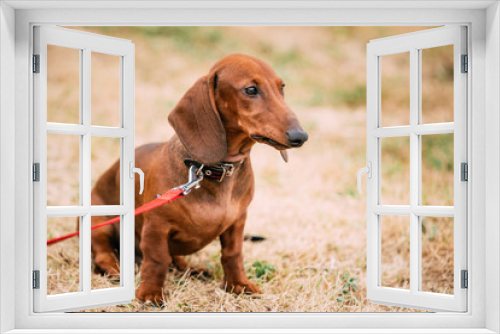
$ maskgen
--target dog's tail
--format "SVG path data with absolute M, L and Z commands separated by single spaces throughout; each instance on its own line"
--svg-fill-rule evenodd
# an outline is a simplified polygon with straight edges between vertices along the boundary
M 244 241 L 257 242 L 261 242 L 266 240 L 266 238 L 261 236 L 249 235 L 245 235 L 244 237 Z

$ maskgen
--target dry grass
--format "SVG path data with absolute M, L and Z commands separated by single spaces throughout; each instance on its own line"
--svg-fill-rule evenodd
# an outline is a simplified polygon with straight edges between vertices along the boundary
M 213 277 L 207 281 L 174 271 L 168 273 L 164 289 L 168 303 L 163 309 L 142 306 L 135 300 L 131 304 L 88 310 L 110 312 L 403 312 L 414 310 L 372 304 L 366 298 L 366 200 L 356 192 L 356 171 L 365 164 L 366 135 L 365 82 L 365 45 L 371 39 L 421 29 L 417 28 L 322 27 L 294 28 L 277 27 L 135 28 L 92 27 L 83 30 L 130 39 L 136 44 L 136 144 L 166 140 L 173 134 L 165 116 L 196 78 L 206 73 L 211 64 L 224 55 L 235 52 L 247 53 L 266 59 L 287 82 L 287 99 L 310 135 L 310 140 L 302 149 L 290 151 L 290 164 L 283 163 L 276 151 L 266 146 L 256 146 L 251 155 L 257 182 L 255 198 L 249 210 L 246 233 L 267 237 L 263 243 L 244 243 L 245 269 L 265 293 L 259 298 L 226 294 L 221 288 L 220 244 L 216 241 L 187 259 L 195 266 L 206 266 Z M 426 218 L 423 229 L 423 290 L 450 293 L 453 288 L 453 220 Z M 422 165 L 425 170 L 423 202 L 452 205 L 453 136 L 439 135 L 426 141 Z M 409 288 L 409 237 L 407 217 L 384 217 L 382 242 L 383 285 Z M 58 167 L 50 176 L 49 202 L 60 206 L 69 199 L 78 202 L 78 173 L 75 169 L 78 148 L 71 145 L 70 140 L 63 140 L 49 148 L 49 161 Z M 394 204 L 407 204 L 409 181 L 407 151 L 405 139 L 395 138 L 383 145 L 383 198 Z M 78 289 L 78 238 L 48 248 L 49 288 L 52 294 Z M 117 144 L 96 138 L 92 153 L 92 181 L 117 158 Z M 50 98 L 56 106 L 61 100 L 61 107 L 52 109 L 53 117 L 62 119 L 70 111 L 71 91 Z M 61 73 L 51 79 L 54 86 L 61 85 L 78 62 L 62 61 L 54 56 Z M 56 235 L 75 230 L 75 217 L 51 223 L 49 233 Z M 103 77 L 113 77 L 112 60 L 95 61 Z M 113 285 L 104 277 L 92 275 L 93 288 L 105 288 Z M 428 106 L 448 115 L 450 111 L 438 99 Z M 106 80 L 95 81 L 96 91 L 105 92 L 112 85 Z M 398 121 L 404 119 L 397 102 L 389 116 Z M 99 116 L 102 122 L 113 122 L 113 116 L 101 111 Z M 440 75 L 444 93 L 449 92 L 445 75 Z M 395 84 L 391 90 L 396 94 L 405 90 Z M 397 68 L 388 71 L 395 75 Z

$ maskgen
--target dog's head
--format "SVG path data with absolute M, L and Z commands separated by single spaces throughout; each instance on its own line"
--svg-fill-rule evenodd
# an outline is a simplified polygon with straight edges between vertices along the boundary
M 287 105 L 284 99 L 284 82 L 268 64 L 259 59 L 245 55 L 235 54 L 222 59 L 213 66 L 208 75 L 201 78 L 188 91 L 169 115 L 169 122 L 174 128 L 182 143 L 195 159 L 206 164 L 213 164 L 223 161 L 228 153 L 228 138 L 236 138 L 242 145 L 242 150 L 249 150 L 253 143 L 258 142 L 267 144 L 278 150 L 283 150 L 301 146 L 309 137 L 300 125 L 296 116 Z

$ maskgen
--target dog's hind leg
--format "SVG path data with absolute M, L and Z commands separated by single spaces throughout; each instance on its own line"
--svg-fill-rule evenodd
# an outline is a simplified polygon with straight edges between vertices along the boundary
M 95 266 L 93 272 L 108 275 L 111 280 L 119 281 L 120 277 L 120 267 L 118 257 L 119 250 L 115 244 L 115 226 L 111 225 L 107 225 L 99 228 L 92 231 L 91 236 L 91 242 L 92 258 Z M 92 225 L 98 224 L 107 220 L 110 217 L 102 216 L 92 217 Z
M 91 231 L 91 244 L 92 258 L 94 266 L 94 272 L 98 274 L 108 275 L 111 280 L 119 281 L 120 277 L 119 252 L 120 250 L 119 223 L 115 223 L 115 224 L 103 226 Z M 91 195 L 91 205 L 109 205 L 115 203 L 109 203 L 102 198 L 97 191 L 94 190 Z M 91 225 L 94 226 L 107 220 L 114 217 L 104 216 L 92 216 Z

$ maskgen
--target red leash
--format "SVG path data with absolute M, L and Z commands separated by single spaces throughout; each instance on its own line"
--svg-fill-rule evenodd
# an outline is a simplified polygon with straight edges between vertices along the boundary
M 139 207 L 135 211 L 135 215 L 137 215 L 149 211 L 181 197 L 183 197 L 186 190 L 181 187 L 179 188 L 175 188 L 168 191 L 159 197 Z M 47 241 L 47 245 L 50 245 L 56 243 L 74 236 L 79 235 L 79 231 L 73 233 L 62 236 L 57 238 L 51 239 Z M 120 221 L 120 216 L 118 216 L 102 223 L 92 226 L 91 230 L 104 226 L 112 224 Z

